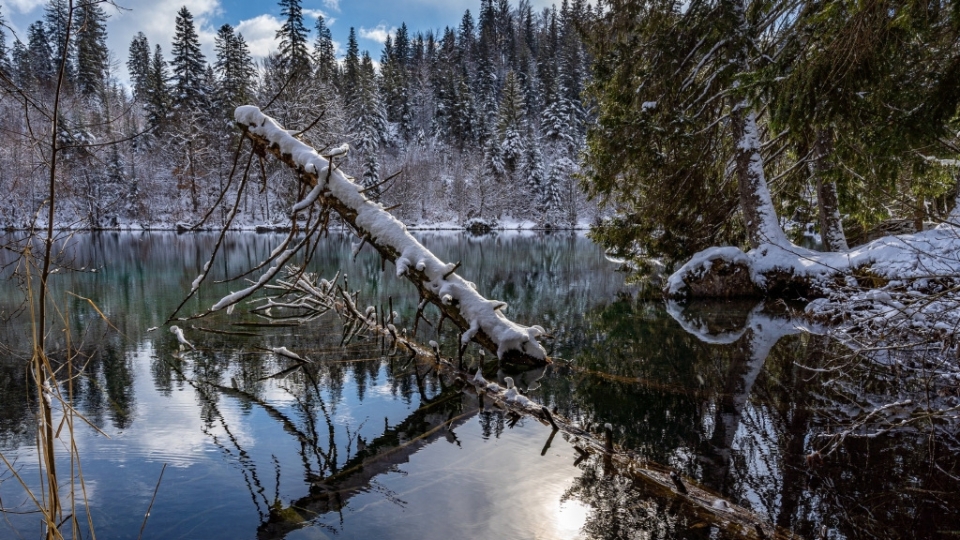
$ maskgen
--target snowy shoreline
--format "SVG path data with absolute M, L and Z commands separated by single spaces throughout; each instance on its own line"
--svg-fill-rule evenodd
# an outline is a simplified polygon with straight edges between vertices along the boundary
M 55 226 L 54 231 L 85 232 L 215 232 L 221 229 L 217 227 L 205 227 L 194 229 L 190 226 L 183 224 L 166 224 L 152 225 L 130 224 L 120 224 L 116 227 L 100 228 L 65 226 Z M 571 232 L 584 233 L 589 231 L 591 227 L 585 224 L 574 227 L 547 227 L 521 223 L 517 225 L 502 225 L 490 228 L 490 232 Z M 233 232 L 268 233 L 289 232 L 289 225 L 283 224 L 272 225 L 268 224 L 245 224 L 232 226 L 227 229 Z M 406 225 L 408 230 L 417 231 L 471 232 L 466 226 L 443 222 L 437 223 Z M 23 232 L 33 230 L 45 230 L 45 225 L 39 224 L 32 228 L 4 228 L 2 232 Z

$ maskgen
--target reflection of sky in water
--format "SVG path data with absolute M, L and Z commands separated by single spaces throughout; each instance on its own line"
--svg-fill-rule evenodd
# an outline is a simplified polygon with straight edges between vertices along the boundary
M 169 393 L 163 393 L 149 375 L 158 353 L 149 339 L 129 353 L 136 404 L 126 430 L 105 425 L 106 438 L 80 426 L 76 436 L 98 538 L 129 538 L 137 533 L 164 462 L 167 466 L 146 530 L 148 538 L 252 538 L 269 507 L 277 498 L 285 504 L 307 494 L 299 443 L 260 407 L 225 394 L 217 394 L 212 423 L 203 421 L 199 394 L 191 385 L 174 382 Z M 334 512 L 318 517 L 313 525 L 289 532 L 292 538 L 382 538 L 576 538 L 587 509 L 576 500 L 561 500 L 578 470 L 571 465 L 576 454 L 559 436 L 545 456 L 539 454 L 550 430 L 527 418 L 497 437 L 484 437 L 476 414 L 415 453 L 408 461 L 375 478 L 365 490 L 353 496 L 339 514 Z M 406 398 L 391 387 L 385 362 L 367 384 L 363 400 L 359 400 L 354 373 L 346 373 L 339 401 L 332 403 L 329 391 L 321 395 L 337 411 L 333 417 L 341 465 L 347 457 L 347 442 L 355 452 L 357 431 L 367 441 L 382 435 L 384 424 L 395 426 L 421 405 L 417 394 Z M 270 380 L 263 386 L 262 399 L 292 419 L 298 419 L 295 399 L 283 388 L 284 382 Z M 36 449 L 27 445 L 17 451 L 18 462 L 27 480 L 36 478 Z M 23 493 L 11 481 L 0 484 L 0 495 L 8 506 Z M 31 530 L 32 517 L 11 515 L 10 520 L 20 532 Z M 190 375 L 190 354 L 183 354 L 182 367 Z M 347 428 L 354 439 L 347 441 Z
M 408 462 L 377 478 L 369 490 L 352 498 L 340 514 L 321 515 L 313 529 L 334 529 L 339 538 L 441 539 L 450 538 L 533 538 L 553 539 L 576 538 L 586 516 L 586 508 L 576 500 L 562 501 L 562 495 L 571 484 L 574 473 L 571 448 L 558 438 L 544 457 L 538 452 L 549 433 L 548 429 L 531 420 L 523 420 L 498 438 L 482 439 L 478 416 L 455 429 L 460 446 L 443 438 L 417 452 Z M 312 530 L 297 532 L 287 538 L 324 538 Z

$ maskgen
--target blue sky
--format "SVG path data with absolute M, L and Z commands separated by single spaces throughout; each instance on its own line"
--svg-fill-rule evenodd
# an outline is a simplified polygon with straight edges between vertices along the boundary
M 115 0 L 122 10 L 106 6 L 110 19 L 108 23 L 108 43 L 118 65 L 117 77 L 125 82 L 127 76 L 125 65 L 130 41 L 139 30 L 145 33 L 152 47 L 159 43 L 168 59 L 176 13 L 185 4 L 193 15 L 199 32 L 204 52 L 211 61 L 214 55 L 213 40 L 217 28 L 224 23 L 230 23 L 243 34 L 255 57 L 262 57 L 277 46 L 273 36 L 280 24 L 280 8 L 274 1 L 212 0 Z M 469 8 L 475 19 L 481 0 L 303 0 L 306 24 L 312 30 L 316 16 L 322 14 L 328 22 L 334 39 L 342 53 L 351 26 L 357 28 L 360 50 L 369 50 L 375 60 L 379 59 L 385 37 L 404 21 L 411 31 L 441 30 L 446 26 L 457 26 L 464 11 Z M 47 0 L 2 0 L 0 11 L 12 29 L 25 41 L 25 29 L 34 21 L 42 17 Z M 555 0 L 530 0 L 536 10 L 553 4 Z M 10 29 L 6 29 L 8 43 L 11 39 Z

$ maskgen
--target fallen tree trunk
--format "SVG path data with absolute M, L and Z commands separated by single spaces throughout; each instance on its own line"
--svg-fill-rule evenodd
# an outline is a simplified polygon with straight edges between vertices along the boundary
M 507 319 L 501 312 L 506 303 L 484 298 L 475 289 L 475 285 L 454 273 L 458 265 L 444 263 L 408 233 L 405 226 L 380 205 L 366 198 L 361 187 L 339 169 L 331 158 L 347 153 L 347 146 L 335 149 L 333 154 L 323 157 L 313 148 L 300 141 L 254 106 L 240 106 L 235 113 L 236 123 L 259 153 L 269 152 L 293 169 L 299 181 L 312 188 L 310 194 L 293 208 L 294 212 L 301 211 L 311 204 L 319 203 L 337 212 L 365 242 L 374 247 L 384 259 L 395 264 L 398 276 L 404 276 L 415 285 L 422 299 L 433 304 L 461 330 L 461 346 L 473 341 L 496 355 L 505 368 L 529 368 L 542 366 L 549 362 L 545 350 L 537 340 L 544 330 L 538 326 L 525 327 Z

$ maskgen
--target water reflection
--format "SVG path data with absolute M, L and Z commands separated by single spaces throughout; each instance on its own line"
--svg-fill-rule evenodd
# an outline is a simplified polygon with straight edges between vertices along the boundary
M 579 459 L 570 442 L 557 435 L 545 449 L 551 430 L 533 419 L 511 418 L 422 363 L 390 355 L 380 339 L 362 338 L 342 345 L 342 326 L 329 316 L 304 326 L 256 326 L 261 320 L 244 313 L 183 324 L 197 351 L 181 351 L 175 337 L 164 329 L 147 333 L 173 310 L 202 267 L 215 239 L 210 235 L 104 233 L 79 237 L 63 256 L 83 272 L 58 273 L 53 286 L 74 336 L 55 357 L 80 376 L 73 389 L 77 408 L 105 430 L 109 439 L 85 432 L 78 438 L 98 537 L 130 537 L 138 531 L 162 464 L 169 463 L 146 532 L 158 537 L 261 538 L 490 538 L 717 538 L 731 535 L 671 493 L 627 475 L 614 474 L 597 458 Z M 513 319 L 546 325 L 555 338 L 547 344 L 558 361 L 546 370 L 516 377 L 530 397 L 592 429 L 611 422 L 619 445 L 647 460 L 676 468 L 733 503 L 752 509 L 764 520 L 809 538 L 932 537 L 960 530 L 957 445 L 944 430 L 848 439 L 823 462 L 807 458 L 826 443 L 817 436 L 851 416 L 850 387 L 878 400 L 899 383 L 896 375 L 861 364 L 845 378 L 806 369 L 844 352 L 823 336 L 802 332 L 785 307 L 732 304 L 670 305 L 636 300 L 597 247 L 575 235 L 471 237 L 433 234 L 421 238 L 445 260 L 462 261 L 463 274 L 491 297 L 507 301 Z M 16 318 L 0 326 L 0 447 L 29 477 L 35 458 L 24 368 L 26 322 Z M 410 289 L 367 248 L 353 260 L 351 237 L 330 235 L 311 269 L 329 277 L 342 268 L 368 304 L 394 305 L 403 327 L 417 309 Z M 276 246 L 279 236 L 228 235 L 224 257 L 214 264 L 214 280 L 238 275 Z M 185 307 L 188 313 L 200 312 L 238 283 L 207 287 Z M 0 498 L 7 509 L 25 499 L 19 487 L 0 474 Z M 0 534 L 34 530 L 33 517 L 8 514 Z M 7 313 L 19 304 L 17 287 L 0 287 L 0 304 Z M 314 361 L 306 367 L 268 351 L 282 345 Z M 420 340 L 437 339 L 436 329 L 421 324 Z M 456 335 L 440 335 L 441 348 L 452 350 Z M 92 311 L 86 298 L 93 299 L 111 324 Z M 471 348 L 465 361 L 476 366 L 481 357 Z

